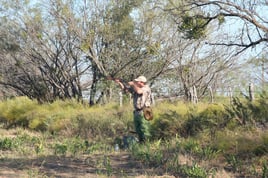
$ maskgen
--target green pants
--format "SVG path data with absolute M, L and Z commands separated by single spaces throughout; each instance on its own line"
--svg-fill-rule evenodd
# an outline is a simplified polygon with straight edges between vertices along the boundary
M 139 141 L 142 142 L 143 142 L 149 139 L 151 135 L 150 132 L 150 125 L 149 121 L 148 121 L 144 118 L 143 113 L 142 111 L 134 111 L 134 123 L 135 129 L 138 135 Z

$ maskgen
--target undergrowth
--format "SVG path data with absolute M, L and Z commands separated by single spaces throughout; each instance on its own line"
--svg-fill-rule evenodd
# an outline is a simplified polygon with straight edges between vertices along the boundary
M 152 138 L 146 144 L 139 144 L 134 140 L 127 147 L 123 145 L 123 138 L 133 136 L 132 106 L 130 104 L 120 107 L 115 103 L 90 107 L 72 100 L 66 101 L 58 101 L 41 105 L 24 97 L 20 97 L 0 102 L 0 113 L 1 129 L 19 129 L 11 136 L 0 136 L 0 150 L 7 153 L 14 153 L 25 156 L 38 156 L 46 155 L 79 157 L 98 152 L 114 152 L 114 143 L 119 143 L 121 148 L 130 153 L 134 159 L 139 160 L 144 166 L 157 169 L 161 173 L 167 173 L 182 177 L 216 177 L 218 172 L 226 171 L 235 176 L 254 177 L 267 177 L 268 139 L 267 129 L 263 128 L 267 122 L 265 115 L 267 111 L 262 111 L 267 102 L 260 100 L 253 103 L 245 100 L 234 99 L 233 105 L 200 103 L 196 105 L 180 102 L 163 102 L 153 106 L 154 119 L 151 123 Z M 109 176 L 112 172 L 110 162 L 104 159 L 110 163 L 99 167 L 103 169 L 109 169 Z M 263 97 L 264 101 L 268 97 Z

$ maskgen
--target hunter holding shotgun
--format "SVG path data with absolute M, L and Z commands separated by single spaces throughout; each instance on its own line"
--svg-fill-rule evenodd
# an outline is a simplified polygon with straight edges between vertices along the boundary
M 152 114 L 149 118 L 143 113 L 148 111 L 143 110 L 146 108 L 150 108 L 151 102 L 151 91 L 150 87 L 146 84 L 147 80 L 144 76 L 140 76 L 132 81 L 126 82 L 130 86 L 126 86 L 126 84 L 121 82 L 121 80 L 117 79 L 113 80 L 119 84 L 122 90 L 126 90 L 131 93 L 133 98 L 134 112 L 134 124 L 137 135 L 138 133 L 139 142 L 142 143 L 149 139 L 150 137 L 150 133 L 149 126 L 150 128 L 149 120 L 153 119 L 152 118 Z

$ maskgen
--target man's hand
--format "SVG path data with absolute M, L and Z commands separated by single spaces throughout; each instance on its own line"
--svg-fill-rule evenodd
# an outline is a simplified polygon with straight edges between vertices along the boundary
M 127 83 L 131 86 L 135 85 L 134 81 L 130 81 Z
M 117 83 L 121 83 L 120 79 L 115 79 L 113 80 Z

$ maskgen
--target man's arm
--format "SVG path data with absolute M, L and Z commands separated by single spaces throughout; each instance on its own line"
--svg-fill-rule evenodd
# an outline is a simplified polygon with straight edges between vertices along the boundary
M 115 79 L 114 81 L 119 84 L 120 87 L 123 91 L 125 88 L 125 87 L 123 83 L 118 79 Z
M 121 79 L 114 79 L 115 82 L 118 83 L 121 89 L 126 92 L 131 92 L 131 87 L 127 82 L 123 82 Z
M 141 87 L 139 87 L 135 81 L 131 81 L 127 83 L 134 89 L 134 91 L 138 94 L 143 94 L 143 91 Z

